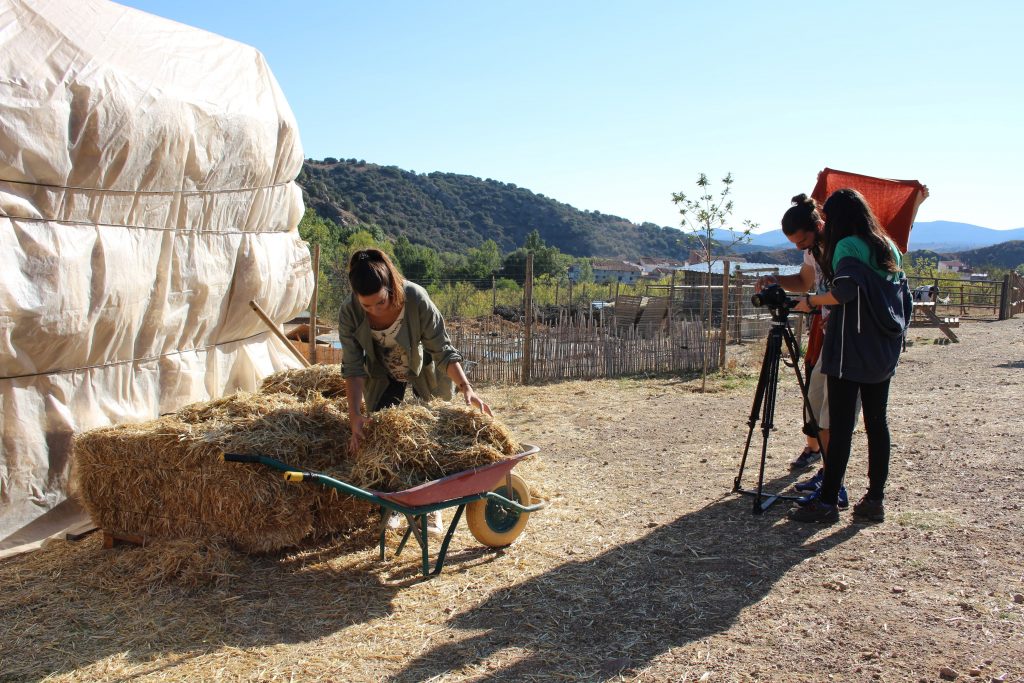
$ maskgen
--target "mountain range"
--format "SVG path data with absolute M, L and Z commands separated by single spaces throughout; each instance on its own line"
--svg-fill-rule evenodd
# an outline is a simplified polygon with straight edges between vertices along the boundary
M 928 250 L 943 253 L 976 249 L 1014 240 L 1024 240 L 1024 228 L 1008 230 L 997 230 L 966 223 L 943 221 L 917 221 L 912 229 L 909 246 L 913 250 Z M 747 246 L 766 251 L 789 247 L 789 243 L 780 228 L 750 236 L 751 240 Z M 721 239 L 731 239 L 732 235 L 729 231 L 723 231 Z
M 490 239 L 497 243 L 502 252 L 508 253 L 523 245 L 529 232 L 536 230 L 545 243 L 571 256 L 634 259 L 645 256 L 685 259 L 697 244 L 696 238 L 678 229 L 647 222 L 638 224 L 617 216 L 579 209 L 513 184 L 466 175 L 440 172 L 420 173 L 358 160 L 326 158 L 322 161 L 307 159 L 298 178 L 306 205 L 322 216 L 342 225 L 374 224 L 394 239 L 403 235 L 413 243 L 428 246 L 435 250 L 461 253 Z M 1000 231 L 969 224 L 944 221 L 917 222 L 911 234 L 911 249 L 950 254 L 1024 238 L 1024 228 Z M 786 259 L 796 253 L 779 229 L 753 235 L 749 243 L 734 246 L 734 252 Z M 728 230 L 716 235 L 725 244 L 732 243 Z

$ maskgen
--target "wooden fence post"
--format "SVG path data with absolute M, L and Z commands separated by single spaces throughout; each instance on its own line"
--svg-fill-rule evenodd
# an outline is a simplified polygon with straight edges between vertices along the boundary
M 492 315 L 496 306 L 496 279 L 494 274 L 492 273 L 491 279 L 492 299 Z
M 308 352 L 310 363 L 315 365 L 317 362 L 316 340 L 317 334 L 318 291 L 320 254 L 320 245 L 316 242 L 313 246 L 313 265 L 314 285 L 310 309 L 310 335 Z
M 998 319 L 1003 320 L 1010 318 L 1010 296 L 1012 285 L 1011 274 L 1007 273 L 1002 284 L 1000 299 Z
M 528 385 L 531 379 L 533 307 L 533 253 L 529 252 L 527 256 L 524 289 L 525 324 L 523 341 L 522 364 L 522 385 Z
M 669 324 L 673 323 L 674 294 L 676 279 L 676 275 L 677 271 L 673 270 L 671 274 L 668 299 L 669 317 Z
M 730 261 L 726 260 L 723 263 L 722 298 L 722 309 L 721 334 L 719 354 L 719 370 L 725 369 L 726 353 L 726 346 L 728 338 L 729 289 L 730 283 Z

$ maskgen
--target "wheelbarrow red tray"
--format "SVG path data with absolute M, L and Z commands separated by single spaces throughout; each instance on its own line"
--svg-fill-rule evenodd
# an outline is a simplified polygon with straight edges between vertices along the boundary
M 463 471 L 435 480 L 430 481 L 399 492 L 372 492 L 382 498 L 409 507 L 418 507 L 437 504 L 492 490 L 512 469 L 521 460 L 538 452 L 540 448 L 533 446 L 526 451 L 491 464 Z

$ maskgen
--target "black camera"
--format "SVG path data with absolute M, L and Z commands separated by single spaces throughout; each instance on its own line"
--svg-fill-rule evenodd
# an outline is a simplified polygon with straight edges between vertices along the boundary
M 786 295 L 785 291 L 780 285 L 775 284 L 767 286 L 760 292 L 754 294 L 751 298 L 752 304 L 756 307 L 767 307 L 773 309 L 790 309 L 797 305 L 797 302 Z

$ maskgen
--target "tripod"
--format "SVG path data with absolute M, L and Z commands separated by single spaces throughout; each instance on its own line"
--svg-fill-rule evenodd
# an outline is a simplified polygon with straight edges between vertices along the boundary
M 764 478 L 769 434 L 774 428 L 774 418 L 780 363 L 784 341 L 795 371 L 803 399 L 804 411 L 809 421 L 809 435 L 819 438 L 819 428 L 808 399 L 807 386 L 799 366 L 799 349 L 794 335 L 788 321 L 788 313 L 793 304 L 789 299 L 770 308 L 772 322 L 767 341 L 753 404 L 748 422 L 749 429 L 738 474 L 734 480 L 733 492 L 754 496 L 752 513 L 761 514 L 778 500 L 796 500 L 798 496 L 775 493 L 764 494 Z M 761 423 L 762 441 L 759 475 L 756 489 L 743 489 L 741 483 L 754 430 L 759 418 Z

